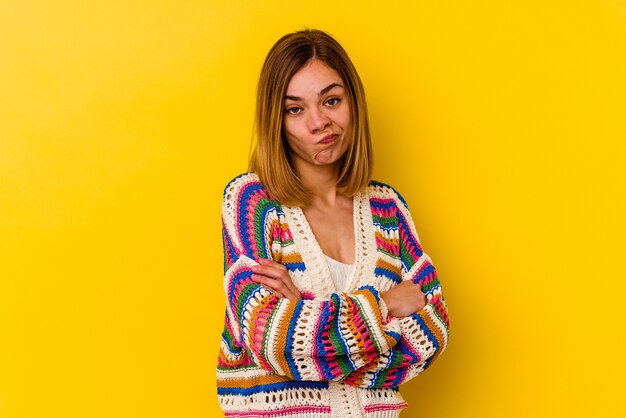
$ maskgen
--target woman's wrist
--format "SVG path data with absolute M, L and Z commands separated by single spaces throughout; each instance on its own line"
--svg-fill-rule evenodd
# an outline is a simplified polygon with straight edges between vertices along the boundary
M 390 298 L 387 291 L 386 291 L 379 294 L 381 302 L 381 313 L 385 313 L 389 315 L 393 316 L 392 312 L 394 308 L 393 303 L 393 298 Z M 384 318 L 387 315 L 383 315 Z M 387 312 L 382 312 L 383 310 Z

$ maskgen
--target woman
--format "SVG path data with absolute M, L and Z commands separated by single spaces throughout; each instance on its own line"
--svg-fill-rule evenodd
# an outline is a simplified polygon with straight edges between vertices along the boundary
M 218 397 L 226 417 L 272 416 L 311 417 L 397 417 L 406 404 L 397 387 L 426 369 L 448 343 L 448 321 L 446 307 L 434 267 L 421 247 L 405 201 L 392 187 L 371 180 L 372 156 L 365 97 L 360 79 L 345 51 L 332 37 L 318 30 L 304 30 L 284 36 L 273 46 L 266 59 L 258 84 L 256 126 L 257 142 L 250 161 L 250 172 L 233 179 L 225 188 L 223 204 L 223 237 L 225 261 L 226 320 L 218 363 Z

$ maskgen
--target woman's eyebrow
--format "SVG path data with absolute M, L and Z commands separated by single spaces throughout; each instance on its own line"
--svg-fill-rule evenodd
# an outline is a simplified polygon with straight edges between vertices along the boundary
M 317 94 L 320 96 L 321 96 L 327 93 L 331 90 L 336 87 L 340 87 L 343 88 L 343 86 L 341 84 L 337 83 L 332 83 L 323 89 Z
M 338 83 L 332 83 L 321 90 L 318 94 L 318 96 L 321 96 L 327 93 L 331 90 L 336 87 L 340 87 L 343 88 L 343 85 L 342 85 Z M 287 100 L 297 101 L 301 101 L 303 99 L 301 98 L 296 96 L 292 96 L 286 95 L 285 98 Z

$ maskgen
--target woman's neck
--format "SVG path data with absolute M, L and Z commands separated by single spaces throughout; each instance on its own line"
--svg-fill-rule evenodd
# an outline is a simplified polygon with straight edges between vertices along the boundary
M 329 206 L 333 207 L 337 202 L 338 195 L 337 190 L 338 168 L 335 164 L 331 166 L 317 167 L 298 167 L 298 173 L 302 183 L 305 188 L 310 191 L 312 195 L 312 199 L 309 205 L 316 205 Z

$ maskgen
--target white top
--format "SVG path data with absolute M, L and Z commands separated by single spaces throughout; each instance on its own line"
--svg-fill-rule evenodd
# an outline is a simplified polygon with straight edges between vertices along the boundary
M 328 266 L 331 276 L 331 278 L 335 285 L 335 290 L 338 292 L 345 292 L 347 289 L 347 284 L 354 272 L 354 264 L 345 264 L 325 255 Z

